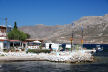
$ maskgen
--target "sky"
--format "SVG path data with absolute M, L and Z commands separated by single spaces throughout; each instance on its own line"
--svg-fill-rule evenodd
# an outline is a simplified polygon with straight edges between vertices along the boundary
M 86 16 L 105 16 L 103 15 L 108 14 L 108 0 L 0 0 L 0 26 L 1 24 L 5 24 L 4 22 L 4 18 L 8 18 L 8 25 L 9 25 L 13 26 L 15 21 L 17 22 L 17 24 L 19 27 L 24 26 L 33 26 L 38 24 L 53 25 L 59 25 L 70 24 L 75 21 L 80 19 L 81 17 Z

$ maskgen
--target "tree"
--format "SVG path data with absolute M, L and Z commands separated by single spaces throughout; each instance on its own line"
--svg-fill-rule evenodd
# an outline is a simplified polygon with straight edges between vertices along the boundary
M 8 39 L 13 40 L 19 40 L 23 41 L 28 38 L 28 35 L 25 33 L 19 30 L 18 29 L 16 22 L 14 22 L 14 27 L 11 32 L 8 33 Z
M 15 20 L 14 25 L 14 30 L 16 28 L 17 30 L 17 24 Z
M 30 34 L 26 33 L 28 40 L 30 38 Z

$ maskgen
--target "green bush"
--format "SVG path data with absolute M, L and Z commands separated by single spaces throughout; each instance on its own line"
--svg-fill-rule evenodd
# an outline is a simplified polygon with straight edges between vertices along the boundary
M 5 49 L 3 49 L 3 52 L 9 52 L 9 50 Z
M 1 55 L 0 56 L 6 56 L 3 54 Z
M 27 53 L 28 52 L 37 53 L 50 53 L 50 50 L 46 49 L 28 49 Z

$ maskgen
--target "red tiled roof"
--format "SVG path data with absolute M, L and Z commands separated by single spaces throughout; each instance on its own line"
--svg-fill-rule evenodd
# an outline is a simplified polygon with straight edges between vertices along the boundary
M 6 37 L 6 35 L 0 35 L 0 37 Z
M 19 42 L 21 40 L 8 40 L 11 42 Z
M 6 41 L 15 42 L 19 42 L 21 40 L 12 40 L 4 39 L 0 39 L 0 41 Z
M 0 41 L 9 41 L 6 39 L 0 39 Z
M 0 28 L 2 28 L 6 29 L 6 27 L 4 26 L 0 26 Z

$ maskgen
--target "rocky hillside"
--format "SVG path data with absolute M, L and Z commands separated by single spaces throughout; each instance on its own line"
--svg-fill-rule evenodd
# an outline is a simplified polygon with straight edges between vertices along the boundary
M 70 38 L 72 34 L 72 30 L 74 34 L 74 43 L 80 43 L 81 39 L 82 32 L 81 31 L 81 25 L 83 24 L 84 33 L 83 31 L 84 38 L 84 43 L 108 43 L 108 14 L 107 14 L 103 16 L 85 16 L 78 20 L 73 23 L 76 25 L 72 26 L 72 24 L 61 25 L 51 26 L 46 26 L 42 24 L 41 24 L 34 26 L 26 26 L 19 28 L 21 30 L 25 32 L 25 33 L 29 33 L 31 35 L 31 39 L 42 39 L 46 41 L 50 41 L 62 43 L 70 43 Z

